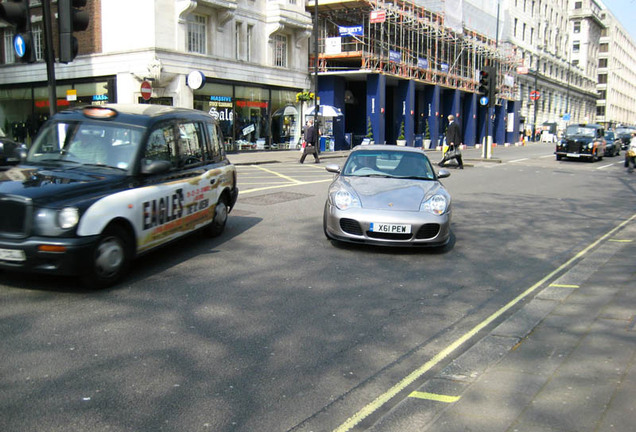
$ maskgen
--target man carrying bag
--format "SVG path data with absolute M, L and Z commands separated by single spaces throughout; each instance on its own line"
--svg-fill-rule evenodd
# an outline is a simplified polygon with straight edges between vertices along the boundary
M 450 148 L 444 153 L 443 159 L 437 164 L 441 167 L 443 167 L 445 163 L 451 159 L 456 159 L 458 164 L 459 169 L 463 169 L 463 163 L 460 149 L 461 139 L 461 131 L 459 125 L 454 121 L 455 117 L 449 114 L 448 118 L 449 124 L 446 133 L 446 142 Z
M 299 162 L 302 164 L 308 154 L 313 154 L 316 163 L 320 162 L 318 154 L 317 143 L 317 132 L 314 125 L 313 120 L 309 120 L 309 124 L 305 132 L 305 147 L 302 155 Z

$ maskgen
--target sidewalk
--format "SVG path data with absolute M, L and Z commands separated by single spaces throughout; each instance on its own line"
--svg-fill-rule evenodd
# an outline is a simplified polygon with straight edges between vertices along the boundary
M 607 238 L 581 260 L 555 280 L 548 280 L 533 299 L 396 406 L 369 430 L 375 432 L 457 432 L 461 431 L 482 432 L 510 431 L 535 432 L 634 431 L 636 423 L 636 269 L 636 222 L 633 221 Z

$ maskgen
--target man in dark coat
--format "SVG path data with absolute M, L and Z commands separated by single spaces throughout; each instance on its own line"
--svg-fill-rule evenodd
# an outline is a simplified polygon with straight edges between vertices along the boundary
M 449 147 L 442 160 L 438 165 L 443 166 L 449 159 L 456 159 L 458 164 L 459 169 L 463 169 L 463 163 L 460 150 L 461 140 L 461 133 L 460 126 L 454 121 L 455 117 L 449 114 L 448 118 L 449 124 L 446 133 L 446 142 Z
M 309 120 L 309 125 L 306 130 L 304 139 L 306 144 L 302 155 L 299 162 L 302 164 L 308 154 L 313 154 L 316 164 L 320 162 L 318 154 L 317 143 L 317 132 L 313 123 L 313 120 Z

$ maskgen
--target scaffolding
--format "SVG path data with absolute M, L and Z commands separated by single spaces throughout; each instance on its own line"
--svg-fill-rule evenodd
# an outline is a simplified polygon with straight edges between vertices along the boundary
M 398 0 L 319 0 L 318 6 L 319 12 L 318 40 L 319 44 L 318 67 L 319 72 L 354 72 L 381 73 L 400 78 L 415 80 L 419 82 L 476 93 L 478 85 L 478 70 L 487 65 L 495 66 L 498 72 L 498 98 L 515 99 L 517 89 L 512 76 L 519 62 L 516 50 L 511 44 L 501 44 L 473 30 L 465 29 L 460 33 L 451 30 L 445 26 L 443 13 L 428 10 L 412 1 Z M 362 34 L 341 34 L 340 28 L 360 26 L 364 29 Z M 313 11 L 314 4 L 310 2 L 307 9 Z M 332 47 L 334 37 L 337 41 L 336 48 Z M 314 55 L 310 61 L 314 68 Z

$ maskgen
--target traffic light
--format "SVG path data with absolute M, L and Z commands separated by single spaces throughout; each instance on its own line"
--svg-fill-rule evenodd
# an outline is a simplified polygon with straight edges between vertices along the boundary
M 484 66 L 482 70 L 480 70 L 479 75 L 479 82 L 478 93 L 488 98 L 488 106 L 494 106 L 495 104 L 497 79 L 496 78 L 496 69 L 491 66 Z
M 15 27 L 15 34 L 13 40 L 13 45 L 16 56 L 21 62 L 28 63 L 32 63 L 36 61 L 35 51 L 32 37 L 29 7 L 28 0 L 10 0 L 0 4 L 0 20 L 3 20 Z
M 89 24 L 90 18 L 87 11 L 78 9 L 86 6 L 87 0 L 58 0 L 58 19 L 59 41 L 59 61 L 63 63 L 69 63 L 76 57 L 79 47 L 77 39 L 72 33 L 86 30 Z

